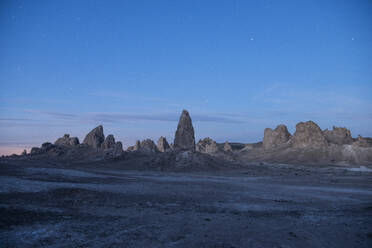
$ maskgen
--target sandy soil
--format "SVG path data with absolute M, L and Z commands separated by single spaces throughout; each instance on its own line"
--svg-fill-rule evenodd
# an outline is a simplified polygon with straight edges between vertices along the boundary
M 281 165 L 252 165 L 240 170 L 230 171 L 187 173 L 132 171 L 111 167 L 83 165 L 75 166 L 50 165 L 37 163 L 21 164 L 0 162 L 0 247 L 7 247 L 267 247 L 372 247 L 372 173 L 364 168 L 351 170 L 348 168 L 320 166 L 316 167 Z

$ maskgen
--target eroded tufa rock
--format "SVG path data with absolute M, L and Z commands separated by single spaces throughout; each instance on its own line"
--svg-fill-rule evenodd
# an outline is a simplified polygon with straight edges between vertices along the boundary
M 301 122 L 296 125 L 296 131 L 293 136 L 291 140 L 292 142 L 292 146 L 295 148 L 306 148 L 317 149 L 326 148 L 328 145 L 326 138 L 324 136 L 322 131 L 317 124 L 312 121 L 309 121 L 305 122 Z
M 174 144 L 174 148 L 176 148 L 195 151 L 195 144 L 194 129 L 192 123 L 192 121 L 188 112 L 189 111 L 183 110 L 181 115 L 179 121 L 175 135 Z
M 102 143 L 104 142 L 105 138 L 103 131 L 103 126 L 101 125 L 99 125 L 86 135 L 85 139 L 84 139 L 83 143 L 86 144 L 91 147 L 96 148 L 101 148 Z
M 79 145 L 79 139 L 76 137 L 70 137 L 70 135 L 68 134 L 66 134 L 62 137 L 57 139 L 54 144 L 57 145 L 71 146 L 75 146 Z
M 291 135 L 288 131 L 286 126 L 284 125 L 278 125 L 273 131 L 271 128 L 267 128 L 264 130 L 263 147 L 265 149 L 269 149 L 274 148 L 289 141 L 291 137 Z
M 170 147 L 165 137 L 162 136 L 158 139 L 157 144 L 157 148 L 160 152 L 164 152 L 169 149 L 170 149 Z
M 111 134 L 109 135 L 108 135 L 104 141 L 101 146 L 101 148 L 105 150 L 106 149 L 114 148 L 115 146 L 115 139 L 113 135 Z
M 202 140 L 198 140 L 200 141 L 196 144 L 196 151 L 204 153 L 214 153 L 218 151 L 217 143 L 212 139 L 208 137 Z
M 345 128 L 333 126 L 333 130 L 330 130 L 326 129 L 323 133 L 325 137 L 328 142 L 340 145 L 347 144 L 351 144 L 353 141 L 353 139 L 349 130 Z
M 140 149 L 140 151 L 149 152 L 156 152 L 157 150 L 157 148 L 154 142 L 152 142 L 154 141 L 150 139 L 146 139 L 144 140 L 140 143 L 139 151 Z
M 123 149 L 122 142 L 119 141 L 115 143 L 114 150 L 114 155 L 116 156 L 120 156 L 124 153 Z

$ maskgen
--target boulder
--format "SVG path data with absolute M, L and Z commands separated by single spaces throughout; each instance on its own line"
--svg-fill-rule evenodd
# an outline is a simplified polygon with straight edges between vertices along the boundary
M 292 138 L 291 139 L 291 143 L 292 147 L 296 148 L 311 149 L 322 149 L 327 147 L 328 143 L 325 137 L 324 136 L 322 131 L 317 124 L 312 121 L 309 121 L 305 122 L 301 122 L 296 125 L 296 130 Z
M 224 144 L 224 149 L 223 147 L 224 151 L 228 152 L 232 152 L 232 148 L 228 142 L 227 140 Z
M 264 130 L 263 147 L 265 149 L 269 149 L 274 148 L 289 141 L 291 137 L 291 135 L 288 131 L 286 126 L 284 125 L 278 125 L 273 131 L 271 128 L 267 128 Z
M 107 149 L 114 148 L 116 143 L 115 144 L 115 139 L 113 135 L 111 133 L 110 136 L 109 134 L 101 145 L 101 147 L 103 150 Z
M 79 145 L 79 139 L 76 137 L 70 137 L 70 135 L 68 134 L 66 134 L 62 137 L 57 139 L 54 144 L 57 145 L 71 146 L 75 146 Z
M 327 141 L 330 143 L 341 145 L 346 144 L 351 144 L 353 141 L 353 139 L 351 135 L 350 130 L 346 129 L 347 128 L 337 127 L 333 126 L 333 130 L 329 130 L 327 129 L 323 131 L 323 133 Z
M 165 137 L 162 136 L 158 139 L 157 144 L 157 148 L 160 152 L 164 152 L 169 149 L 170 149 L 170 147 Z
M 212 139 L 208 137 L 201 140 L 200 139 L 196 145 L 196 151 L 204 153 L 209 153 L 207 154 L 214 153 L 218 152 L 218 150 L 217 143 Z
M 86 135 L 85 139 L 84 139 L 83 143 L 93 148 L 101 148 L 102 143 L 105 141 L 105 137 L 103 131 L 103 126 L 101 125 L 99 125 Z
M 174 144 L 174 148 L 175 148 L 194 151 L 195 149 L 195 144 L 194 129 L 192 123 L 192 121 L 188 112 L 189 111 L 183 110 L 181 116 L 180 116 L 177 128 L 175 135 Z

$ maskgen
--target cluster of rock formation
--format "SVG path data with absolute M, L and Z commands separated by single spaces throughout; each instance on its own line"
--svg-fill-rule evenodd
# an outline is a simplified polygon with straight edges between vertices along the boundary
M 363 138 L 360 136 L 356 139 L 352 138 L 351 134 L 349 130 L 343 127 L 333 127 L 333 130 L 327 130 L 322 131 L 318 125 L 312 121 L 305 122 L 301 122 L 296 125 L 296 130 L 293 136 L 289 133 L 285 125 L 279 125 L 273 130 L 267 127 L 264 132 L 263 145 L 263 149 L 271 149 L 279 147 L 286 144 L 294 148 L 307 149 L 323 149 L 327 147 L 332 144 L 337 145 L 352 145 L 363 147 L 370 147 L 369 138 Z
M 33 155 L 41 154 L 58 155 L 69 154 L 73 150 L 78 150 L 84 148 L 89 148 L 94 149 L 98 152 L 109 155 L 117 157 L 123 154 L 122 142 L 115 142 L 115 137 L 111 134 L 105 138 L 102 125 L 99 125 L 87 134 L 82 144 L 79 143 L 79 139 L 76 137 L 72 137 L 68 134 L 66 134 L 62 137 L 57 139 L 54 144 L 47 142 L 42 144 L 40 148 L 36 147 L 32 148 L 30 153 Z M 82 150 L 79 151 L 82 152 Z
M 372 161 L 372 138 L 352 138 L 350 131 L 346 128 L 336 127 L 322 131 L 318 125 L 312 121 L 297 123 L 295 132 L 292 136 L 285 125 L 278 125 L 275 129 L 265 128 L 262 142 L 247 144 L 225 142 L 220 144 L 208 137 L 195 142 L 195 135 L 191 118 L 187 110 L 183 110 L 178 123 L 173 144 L 169 144 L 165 137 L 160 137 L 156 144 L 152 139 L 137 140 L 135 144 L 127 148 L 127 152 L 133 152 L 139 156 L 146 154 L 157 157 L 155 164 L 164 164 L 164 161 L 181 165 L 198 162 L 200 164 L 204 161 L 218 161 L 209 158 L 211 156 L 224 161 L 238 161 L 242 162 L 251 161 L 310 162 L 332 162 L 367 163 Z M 121 142 L 116 142 L 112 134 L 105 137 L 101 124 L 88 133 L 80 145 L 78 137 L 70 137 L 69 133 L 56 140 L 53 144 L 46 142 L 39 148 L 32 148 L 31 155 L 43 154 L 56 155 L 66 154 L 74 150 L 78 155 L 83 153 L 108 155 L 112 157 L 121 157 L 124 153 Z
M 326 162 L 367 163 L 372 160 L 372 142 L 369 142 L 369 138 L 363 138 L 359 136 L 357 139 L 352 138 L 350 131 L 342 127 L 335 127 L 331 130 L 326 129 L 323 132 L 318 125 L 311 120 L 306 122 L 301 122 L 296 125 L 296 130 L 293 136 L 289 133 L 285 125 L 279 125 L 273 130 L 269 128 L 265 129 L 262 144 L 262 148 L 256 147 L 256 149 L 245 150 L 243 155 L 244 159 L 287 162 Z
M 128 147 L 128 151 L 156 152 L 165 152 L 171 148 L 175 149 L 195 151 L 195 141 L 194 130 L 191 118 L 187 110 L 183 110 L 181 115 L 179 121 L 175 135 L 174 141 L 173 145 L 169 145 L 165 137 L 161 136 L 158 140 L 156 145 L 151 139 L 147 139 L 142 141 L 137 140 L 135 145 Z

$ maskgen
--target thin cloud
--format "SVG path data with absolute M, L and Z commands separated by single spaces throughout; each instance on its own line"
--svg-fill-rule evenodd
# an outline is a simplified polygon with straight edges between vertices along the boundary
M 40 113 L 53 117 L 59 119 L 76 119 L 77 117 L 77 115 L 75 114 L 64 113 L 58 112 L 42 111 Z
M 133 114 L 111 113 L 91 113 L 84 117 L 84 119 L 105 122 L 131 121 L 147 120 L 152 121 L 161 121 L 174 122 L 178 121 L 179 117 L 179 113 L 170 113 L 148 114 Z M 243 121 L 235 119 L 225 117 L 221 116 L 210 115 L 194 114 L 191 119 L 196 122 L 204 122 L 227 123 L 243 123 Z
M 179 119 L 179 113 L 165 113 L 143 114 L 121 113 L 108 113 L 96 112 L 77 114 L 58 112 L 51 111 L 33 110 L 29 110 L 29 112 L 36 113 L 49 117 L 53 119 L 61 119 L 71 121 L 92 121 L 106 123 L 114 123 L 126 121 L 154 121 L 177 122 Z M 233 123 L 237 124 L 246 122 L 239 119 L 232 117 L 235 115 L 228 116 L 224 114 L 192 114 L 192 120 L 195 122 L 203 122 L 226 123 Z M 19 119 L 18 121 L 26 123 L 32 121 L 36 121 L 29 119 Z M 15 120 L 11 120 L 14 122 Z
M 155 102 L 168 102 L 168 99 L 155 97 L 149 97 L 123 92 L 103 91 L 99 91 L 95 92 L 91 92 L 87 95 L 94 96 L 109 98 L 114 98 L 130 100 L 137 100 Z

